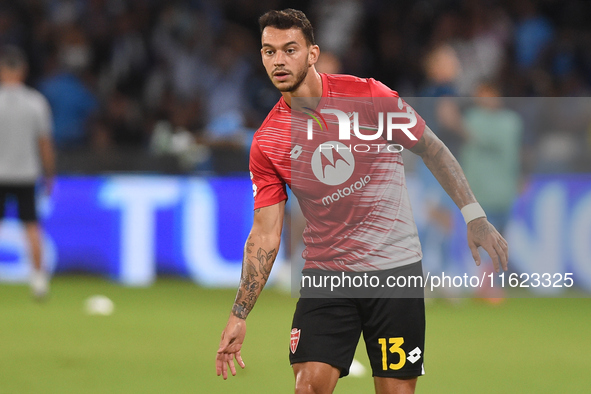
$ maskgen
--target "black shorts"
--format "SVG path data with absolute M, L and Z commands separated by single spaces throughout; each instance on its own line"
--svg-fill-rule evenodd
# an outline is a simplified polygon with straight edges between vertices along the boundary
M 37 222 L 37 216 L 35 194 L 35 185 L 0 185 L 0 219 L 4 218 L 6 205 L 7 196 L 12 196 L 16 200 L 18 209 L 18 218 L 24 222 Z
M 347 376 L 362 332 L 372 369 L 373 376 L 403 378 L 424 375 L 423 363 L 425 332 L 425 310 L 423 298 L 300 298 L 297 304 L 292 326 L 290 345 L 290 364 L 312 361 L 327 363 L 341 370 L 341 377 Z M 416 265 L 422 270 L 420 261 Z

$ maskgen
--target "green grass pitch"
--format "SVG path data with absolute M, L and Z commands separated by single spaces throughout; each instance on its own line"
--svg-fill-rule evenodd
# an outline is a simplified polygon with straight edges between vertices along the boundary
M 287 359 L 291 318 L 296 300 L 271 288 L 265 290 L 247 322 L 248 330 L 243 355 L 247 367 L 225 381 L 215 375 L 215 352 L 235 294 L 234 290 L 205 289 L 183 280 L 168 278 L 160 279 L 150 288 L 126 288 L 98 277 L 78 276 L 59 276 L 53 279 L 52 295 L 48 302 L 40 304 L 32 301 L 27 286 L 0 284 L 0 394 L 41 393 L 288 393 L 293 392 L 293 375 Z M 587 393 L 591 384 L 591 299 L 509 299 L 501 305 L 493 306 L 474 300 L 465 300 L 456 306 L 436 300 L 427 306 L 427 338 L 425 366 L 427 375 L 419 379 L 416 393 Z M 89 316 L 84 313 L 84 300 L 94 294 L 104 294 L 115 302 L 115 312 L 110 316 Z M 370 374 L 360 378 L 349 377 L 339 380 L 336 393 L 372 393 L 373 386 Z M 361 343 L 356 357 L 365 365 L 369 365 Z

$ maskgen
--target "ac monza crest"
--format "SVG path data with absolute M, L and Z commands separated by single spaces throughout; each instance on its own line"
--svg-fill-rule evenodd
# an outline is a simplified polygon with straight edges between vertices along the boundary
M 299 342 L 301 330 L 294 327 L 291 331 L 290 347 L 292 354 L 296 354 L 295 353 Z

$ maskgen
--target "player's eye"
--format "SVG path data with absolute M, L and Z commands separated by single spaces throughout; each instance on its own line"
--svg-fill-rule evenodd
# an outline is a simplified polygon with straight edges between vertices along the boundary
M 273 51 L 271 50 L 266 50 L 264 51 L 265 55 L 269 56 L 273 55 Z
M 294 54 L 295 53 L 295 49 L 294 48 L 290 48 L 286 50 L 286 53 L 290 54 Z

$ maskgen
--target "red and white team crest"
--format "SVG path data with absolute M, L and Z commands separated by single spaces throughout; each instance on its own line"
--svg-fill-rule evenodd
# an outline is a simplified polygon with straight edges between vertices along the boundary
M 300 338 L 300 334 L 301 330 L 294 327 L 291 331 L 290 347 L 292 354 L 295 354 L 299 341 Z

